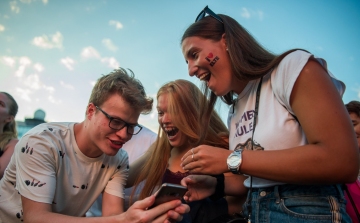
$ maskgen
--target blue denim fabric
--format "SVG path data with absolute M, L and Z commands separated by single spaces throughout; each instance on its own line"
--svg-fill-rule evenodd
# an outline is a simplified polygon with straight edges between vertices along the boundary
M 344 197 L 343 191 L 339 185 L 331 185 L 327 186 L 319 185 L 291 185 L 287 184 L 265 188 L 252 188 L 251 199 L 251 223 L 328 223 L 333 222 L 340 223 L 350 223 L 351 221 L 345 209 L 346 201 Z M 243 207 L 244 214 L 248 217 L 248 210 L 245 203 Z

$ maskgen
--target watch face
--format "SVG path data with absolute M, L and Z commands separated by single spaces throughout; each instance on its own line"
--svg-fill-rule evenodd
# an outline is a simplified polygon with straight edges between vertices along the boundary
M 241 159 L 237 156 L 231 156 L 228 161 L 230 162 L 228 162 L 230 166 L 237 166 L 240 160 Z

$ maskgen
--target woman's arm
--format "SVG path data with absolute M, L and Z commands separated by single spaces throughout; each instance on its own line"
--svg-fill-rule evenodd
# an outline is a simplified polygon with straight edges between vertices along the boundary
M 245 150 L 242 154 L 242 163 L 239 170 L 244 174 L 276 181 L 298 184 L 323 184 L 346 183 L 355 181 L 358 173 L 359 159 L 356 141 L 349 117 L 340 96 L 330 78 L 328 74 L 320 64 L 311 58 L 304 67 L 296 81 L 291 94 L 290 101 L 291 106 L 301 125 L 307 138 L 308 144 L 306 145 L 282 150 L 262 151 L 257 151 Z M 194 149 L 194 160 L 193 162 L 189 153 L 184 156 L 182 165 L 185 170 L 189 170 L 192 173 L 200 173 L 217 174 L 228 171 L 227 168 L 226 160 L 231 151 L 208 146 L 202 145 Z
M 290 101 L 292 108 L 300 123 L 304 131 L 307 138 L 308 144 L 306 145 L 284 150 L 270 151 L 251 151 L 247 150 L 243 152 L 243 162 L 241 166 L 241 172 L 250 175 L 268 179 L 290 183 L 305 184 L 312 184 L 316 183 L 321 184 L 346 183 L 356 181 L 359 163 L 359 158 L 353 131 L 349 117 L 340 96 L 324 68 L 315 61 L 311 59 L 304 67 L 296 81 L 291 94 Z
M 16 144 L 18 141 L 18 139 L 13 139 L 5 146 L 3 154 L 0 158 L 0 179 L 2 178 L 5 170 L 10 161 L 12 155 L 14 151 L 14 148 Z

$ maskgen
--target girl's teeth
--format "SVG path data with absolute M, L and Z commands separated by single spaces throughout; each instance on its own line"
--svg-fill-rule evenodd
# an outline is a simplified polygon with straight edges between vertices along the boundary
M 204 80 L 209 74 L 210 73 L 204 73 L 206 74 L 202 74 L 199 78 L 200 80 Z

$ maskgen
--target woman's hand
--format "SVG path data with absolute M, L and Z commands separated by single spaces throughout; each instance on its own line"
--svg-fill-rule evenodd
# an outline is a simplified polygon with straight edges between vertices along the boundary
M 188 202 L 190 202 L 203 199 L 212 195 L 215 191 L 216 186 L 217 182 L 216 178 L 208 175 L 190 175 L 182 179 L 181 183 L 182 185 L 187 187 L 188 189 L 184 196 L 184 200 Z
M 224 173 L 229 171 L 227 165 L 227 158 L 232 151 L 227 150 L 222 148 L 214 147 L 206 145 L 201 145 L 190 150 L 183 156 L 181 160 L 182 160 L 181 167 L 185 170 L 193 174 L 200 174 L 215 175 Z

